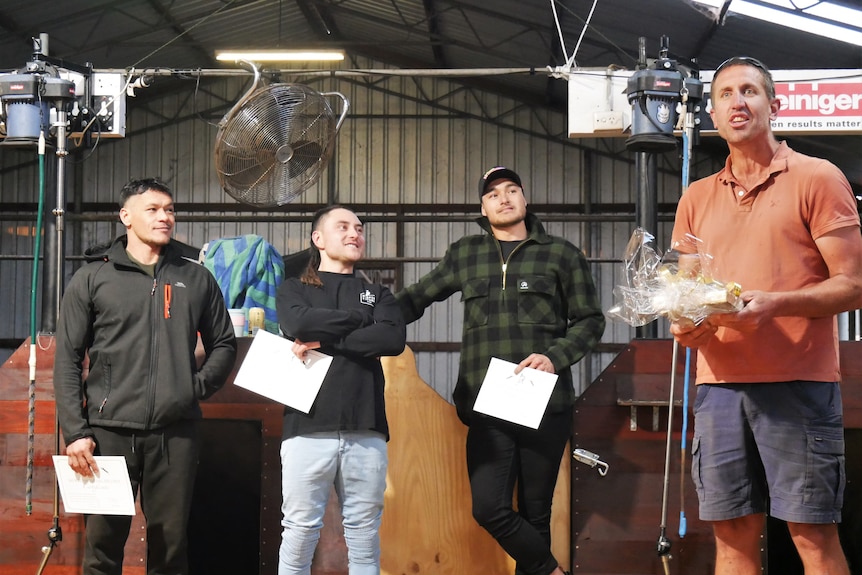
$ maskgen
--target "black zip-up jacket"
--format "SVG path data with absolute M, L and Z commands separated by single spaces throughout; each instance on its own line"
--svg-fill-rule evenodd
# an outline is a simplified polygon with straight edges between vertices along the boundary
M 173 241 L 165 247 L 152 277 L 130 260 L 125 250 L 126 235 L 113 242 L 102 260 L 88 263 L 74 274 L 62 299 L 57 331 L 54 376 L 57 414 L 66 444 L 93 434 L 91 426 L 145 430 L 157 429 L 181 420 L 200 418 L 201 412 L 198 400 L 208 398 L 224 384 L 233 367 L 236 354 L 236 340 L 223 297 L 214 276 L 198 263 L 182 257 L 181 246 Z M 206 353 L 206 359 L 198 370 L 195 356 L 198 333 Z M 83 362 L 89 355 L 89 372 L 83 380 Z
M 316 287 L 304 284 L 297 278 L 286 279 L 278 288 L 276 306 L 281 328 L 288 337 L 308 342 L 320 341 L 322 353 L 333 356 L 333 360 L 310 413 L 305 414 L 286 407 L 283 423 L 283 439 L 314 432 L 331 431 L 376 431 L 389 438 L 389 432 L 385 413 L 384 376 L 379 357 L 399 355 L 405 349 L 406 329 L 399 307 L 389 289 L 381 285 L 368 283 L 353 274 L 318 272 L 324 286 Z

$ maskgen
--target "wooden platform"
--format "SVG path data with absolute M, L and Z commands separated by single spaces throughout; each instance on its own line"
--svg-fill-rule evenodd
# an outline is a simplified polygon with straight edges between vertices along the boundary
M 464 452 L 466 429 L 457 419 L 454 408 L 419 378 L 412 353 L 408 348 L 400 357 L 384 359 L 387 409 L 392 436 L 388 448 L 390 462 L 381 537 L 383 574 L 512 573 L 515 564 L 472 519 Z M 201 464 L 189 528 L 192 575 L 275 575 L 280 534 L 280 462 L 281 406 L 229 383 L 203 405 Z M 32 514 L 25 512 L 25 497 L 29 374 L 27 364 L 30 344 L 23 345 L 0 369 L 0 559 L 0 572 L 4 575 L 32 575 L 38 569 L 53 521 L 54 478 L 50 459 L 56 448 L 52 381 L 53 341 L 44 337 L 37 355 L 35 453 Z M 313 567 L 313 575 L 347 575 L 346 548 L 333 492 Z M 63 538 L 50 554 L 44 573 L 62 575 L 79 574 L 82 549 L 82 521 L 80 515 L 66 515 L 60 504 L 59 525 Z M 555 556 L 566 566 L 570 561 L 569 482 L 570 465 L 567 455 L 560 471 L 552 520 Z M 144 575 L 145 540 L 144 521 L 139 509 L 126 549 L 124 574 Z M 237 366 L 242 361 L 251 339 L 241 338 Z
M 572 444 L 598 454 L 611 467 L 604 478 L 593 468 L 565 457 L 558 482 L 553 517 L 554 554 L 578 575 L 664 575 L 664 567 L 656 549 L 660 534 L 672 343 L 667 340 L 633 340 L 577 401 Z M 382 531 L 383 575 L 459 575 L 475 572 L 512 575 L 514 564 L 472 519 L 464 460 L 465 428 L 458 422 L 454 409 L 418 377 L 412 353 L 407 349 L 401 356 L 383 361 L 387 380 L 386 396 L 392 434 L 389 446 L 390 466 Z M 274 575 L 280 536 L 280 406 L 230 384 L 203 405 L 201 465 L 190 531 L 193 575 Z M 32 514 L 25 511 L 28 404 L 28 348 L 25 343 L 0 369 L 0 571 L 4 575 L 31 575 L 37 572 L 53 521 L 54 479 L 50 461 L 56 445 L 52 383 L 53 341 L 42 337 L 37 356 Z M 697 502 L 688 471 L 691 458 L 680 449 L 685 354 L 679 353 L 673 424 L 666 535 L 671 545 L 668 572 L 681 575 L 711 575 L 714 550 L 710 527 L 697 519 Z M 842 537 L 856 573 L 862 568 L 862 342 L 844 342 L 841 347 L 845 420 L 848 443 L 848 481 Z M 65 515 L 60 504 L 59 523 L 63 537 L 48 558 L 44 574 L 79 575 L 83 530 L 80 515 Z M 313 575 L 347 575 L 346 552 L 333 497 L 313 568 Z M 768 575 L 801 575 L 780 525 L 770 524 L 763 549 Z M 136 516 L 123 568 L 126 575 L 144 575 L 144 518 Z M 678 535 L 681 507 L 685 512 L 687 528 L 684 538 Z M 251 340 L 240 341 L 240 362 Z M 689 421 L 687 445 L 694 425 Z

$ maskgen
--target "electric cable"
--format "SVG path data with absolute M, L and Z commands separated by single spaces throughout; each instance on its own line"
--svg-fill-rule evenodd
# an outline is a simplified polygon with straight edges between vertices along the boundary
M 683 391 L 682 422 L 681 454 L 680 467 L 680 508 L 679 537 L 684 538 L 687 532 L 687 522 L 685 514 L 685 485 L 686 449 L 688 422 L 688 398 L 690 374 L 691 349 L 686 347 L 685 369 Z
M 679 534 L 680 538 L 684 538 L 687 531 L 687 522 L 685 514 L 685 477 L 688 422 L 690 378 L 691 354 L 691 349 L 687 347 L 686 352 L 683 386 L 682 427 L 681 442 L 680 477 L 680 513 Z M 690 167 L 692 160 L 693 139 L 696 126 L 694 119 L 694 106 L 697 104 L 688 100 L 689 92 L 684 82 L 681 95 L 684 117 L 682 128 L 683 156 L 681 178 L 681 195 L 686 192 L 690 182 Z

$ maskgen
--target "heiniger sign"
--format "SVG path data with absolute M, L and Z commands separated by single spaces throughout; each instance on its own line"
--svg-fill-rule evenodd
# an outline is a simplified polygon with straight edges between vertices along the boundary
M 791 82 L 776 85 L 776 96 L 781 102 L 780 116 L 773 123 L 773 129 L 830 130 L 859 129 L 862 125 L 862 93 L 859 82 L 854 83 L 846 82 Z
M 772 122 L 773 132 L 780 135 L 862 135 L 862 69 L 833 69 L 829 70 L 772 70 L 776 86 L 776 96 L 782 104 L 776 120 Z M 626 97 L 627 82 L 632 71 L 589 68 L 574 70 L 568 75 L 569 89 L 569 112 L 568 125 L 569 137 L 617 137 L 629 134 L 632 121 L 631 107 Z M 717 133 L 708 114 L 710 84 L 714 71 L 701 71 L 700 80 L 703 84 L 703 99 L 698 117 L 700 135 L 714 137 Z
M 862 133 L 862 78 L 857 71 L 843 70 L 801 70 L 797 71 L 772 71 L 775 82 L 776 95 L 781 105 L 777 118 L 772 123 L 773 132 L 780 134 L 855 134 Z M 713 129 L 710 121 L 709 126 L 703 125 L 702 130 Z M 705 81 L 705 94 L 709 91 Z M 853 76 L 847 72 L 857 72 Z

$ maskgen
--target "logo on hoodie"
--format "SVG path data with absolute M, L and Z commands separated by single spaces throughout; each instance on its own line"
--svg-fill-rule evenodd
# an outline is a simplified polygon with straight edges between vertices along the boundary
M 376 297 L 374 293 L 367 289 L 360 294 L 360 303 L 365 305 L 374 306 L 376 302 Z

